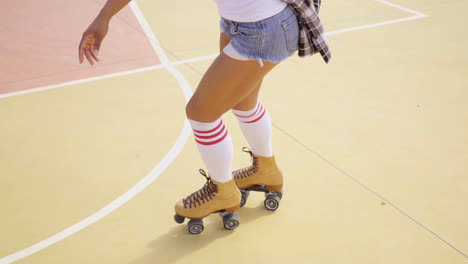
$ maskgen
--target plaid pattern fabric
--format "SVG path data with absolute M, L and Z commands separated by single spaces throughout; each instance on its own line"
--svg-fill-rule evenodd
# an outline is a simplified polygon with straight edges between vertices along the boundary
M 311 5 L 310 0 L 281 0 L 291 6 L 294 10 L 298 18 L 300 31 L 298 47 L 298 55 L 303 58 L 314 55 L 315 53 L 319 52 L 326 63 L 328 63 L 332 57 L 323 27 L 318 16 L 318 12 L 321 4 L 321 0 L 313 0 L 314 5 Z

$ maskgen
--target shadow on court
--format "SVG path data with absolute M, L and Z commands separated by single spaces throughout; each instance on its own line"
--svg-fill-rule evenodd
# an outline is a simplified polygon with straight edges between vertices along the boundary
M 173 227 L 169 232 L 158 237 L 148 244 L 148 247 L 151 248 L 151 253 L 141 257 L 130 263 L 135 264 L 172 263 L 185 256 L 202 249 L 219 239 L 223 238 L 230 235 L 234 232 L 239 232 L 240 230 L 229 231 L 223 228 L 222 221 L 218 215 L 213 215 L 204 220 L 205 226 L 204 231 L 198 235 L 192 235 L 187 232 L 187 218 L 184 224 Z M 237 229 L 242 229 L 242 226 L 254 221 L 262 217 L 274 214 L 264 208 L 263 204 L 260 204 L 256 207 L 252 208 L 246 207 L 242 208 L 237 212 L 240 219 L 240 225 Z

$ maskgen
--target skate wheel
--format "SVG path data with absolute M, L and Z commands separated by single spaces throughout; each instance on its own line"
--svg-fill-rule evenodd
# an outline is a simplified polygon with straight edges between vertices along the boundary
M 277 193 L 277 194 L 280 199 L 281 200 L 283 196 L 284 192 L 282 189 L 281 191 Z
M 224 216 L 223 217 L 224 228 L 228 230 L 232 230 L 238 227 L 239 225 L 239 219 L 237 215 L 232 213 L 231 213 Z
M 246 190 L 241 190 L 241 194 L 242 196 L 241 200 L 240 207 L 243 207 L 246 203 L 248 196 L 249 198 L 250 191 Z
M 186 218 L 179 215 L 175 214 L 174 217 L 175 222 L 180 223 L 178 224 L 182 224 L 184 221 L 185 219 Z
M 188 222 L 188 230 L 190 234 L 197 234 L 201 233 L 204 229 L 204 227 L 202 219 L 193 219 Z
M 280 197 L 276 194 L 268 194 L 266 197 L 265 202 L 264 200 L 264 205 L 267 210 L 274 211 L 278 209 L 280 202 Z

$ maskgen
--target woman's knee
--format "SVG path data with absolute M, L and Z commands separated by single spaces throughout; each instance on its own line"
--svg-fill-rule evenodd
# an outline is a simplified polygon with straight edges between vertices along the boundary
M 201 114 L 199 114 L 200 110 L 198 106 L 197 108 L 195 101 L 191 99 L 186 105 L 186 107 L 185 109 L 187 118 L 194 120 L 198 118 L 195 118 Z
M 212 109 L 206 104 L 205 104 L 199 100 L 197 100 L 192 97 L 192 98 L 187 104 L 185 109 L 187 118 L 193 120 L 200 122 L 212 122 L 218 119 L 222 114 L 215 110 L 217 109 Z

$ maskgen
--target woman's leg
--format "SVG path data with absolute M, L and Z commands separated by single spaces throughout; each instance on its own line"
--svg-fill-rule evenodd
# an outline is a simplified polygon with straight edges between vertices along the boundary
M 251 149 L 255 154 L 266 157 L 270 157 L 273 156 L 272 144 L 271 140 L 272 134 L 272 126 L 270 118 L 266 109 L 264 115 L 262 111 L 255 115 L 254 114 L 258 105 L 260 108 L 258 97 L 263 79 L 262 77 L 261 79 L 253 90 L 242 100 L 232 108 L 234 113 L 238 119 L 240 127 L 244 136 L 248 142 Z M 220 52 L 230 43 L 230 39 L 226 34 L 222 34 L 220 40 Z M 247 116 L 251 118 L 242 118 L 242 116 Z
M 246 61 L 236 60 L 221 52 L 202 78 L 201 82 L 186 107 L 186 113 L 194 132 L 197 147 L 206 166 L 211 180 L 200 190 L 179 201 L 175 207 L 176 214 L 175 219 L 179 223 L 183 222 L 184 216 L 193 219 L 200 219 L 214 212 L 222 210 L 229 212 L 235 211 L 241 204 L 241 194 L 238 188 L 238 180 L 234 181 L 232 170 L 233 148 L 231 139 L 221 119 L 222 114 L 240 104 L 248 107 L 258 95 L 259 88 L 264 76 L 276 65 L 265 61 L 263 68 L 257 61 L 250 60 Z M 270 176 L 264 183 L 267 187 L 272 186 L 281 189 L 282 181 L 278 183 L 277 179 Z M 230 42 L 228 37 L 222 33 L 220 44 L 221 49 Z
M 278 64 L 269 62 L 265 62 L 263 67 L 255 60 L 242 61 L 231 58 L 223 53 L 221 53 L 212 64 L 203 77 L 198 87 L 186 108 L 187 118 L 201 122 L 211 122 L 217 119 L 224 113 L 236 106 L 258 88 L 264 76 Z
M 245 98 L 235 106 L 232 108 L 236 110 L 246 111 L 251 109 L 256 106 L 260 89 L 263 79 L 262 77 L 262 79 L 257 85 L 255 89 Z M 220 50 L 219 48 L 220 53 L 224 51 L 222 50 L 228 45 L 231 40 L 225 33 L 222 33 L 220 37 Z
M 218 182 L 226 182 L 232 179 L 232 167 L 233 149 L 232 142 L 226 128 L 222 122 L 221 117 L 224 113 L 237 105 L 257 89 L 258 85 L 266 74 L 276 65 L 265 61 L 263 68 L 257 61 L 252 60 L 244 61 L 234 59 L 221 52 L 205 74 L 193 96 L 187 105 L 186 110 L 187 116 L 192 126 L 199 151 L 211 177 Z M 225 46 L 229 39 L 223 34 L 221 37 L 221 47 Z

